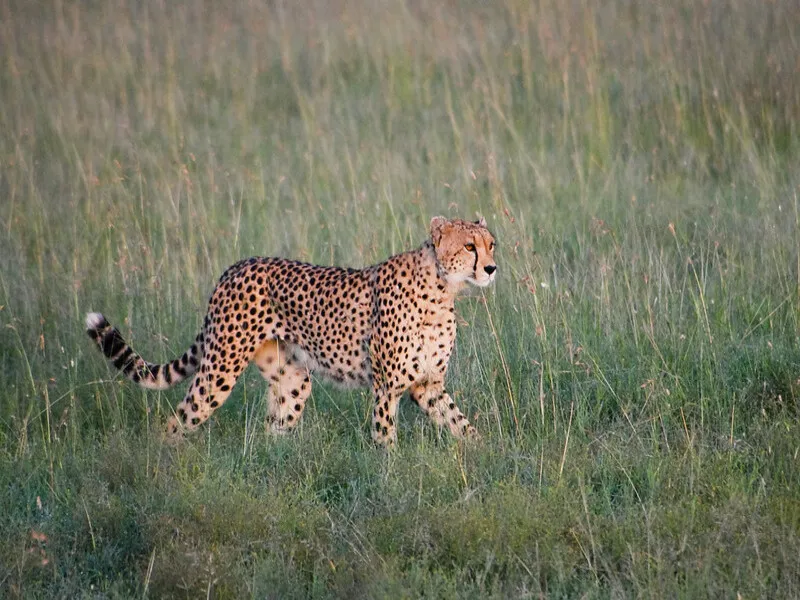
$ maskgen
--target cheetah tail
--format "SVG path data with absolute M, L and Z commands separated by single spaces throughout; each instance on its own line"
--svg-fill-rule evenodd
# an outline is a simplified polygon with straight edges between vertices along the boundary
M 179 358 L 163 364 L 155 364 L 145 361 L 123 338 L 118 329 L 112 326 L 101 313 L 88 313 L 86 319 L 87 334 L 92 338 L 103 353 L 127 378 L 145 388 L 157 390 L 167 389 L 191 375 L 197 370 L 202 352 L 202 334 L 198 335 L 193 345 Z

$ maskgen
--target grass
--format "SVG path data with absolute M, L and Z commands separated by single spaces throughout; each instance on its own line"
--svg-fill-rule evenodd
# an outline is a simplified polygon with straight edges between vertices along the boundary
M 587 0 L 567 5 L 559 1 L 279 3 L 3 1 L 0 5 L 0 502 L 0 595 L 11 597 L 687 597 L 800 597 L 800 169 L 800 18 L 791 0 L 656 4 Z M 459 301 L 461 325 L 448 385 L 483 434 L 482 443 L 464 445 L 438 433 L 411 406 L 401 406 L 399 449 L 387 454 L 368 442 L 369 397 L 318 384 L 297 434 L 276 440 L 264 431 L 265 387 L 251 372 L 208 426 L 178 449 L 164 446 L 160 429 L 184 389 L 147 393 L 119 380 L 83 334 L 83 313 L 101 309 L 148 359 L 161 361 L 181 354 L 197 332 L 214 281 L 228 264 L 255 253 L 361 267 L 421 243 L 433 214 L 470 217 L 484 214 L 500 242 L 497 286 Z

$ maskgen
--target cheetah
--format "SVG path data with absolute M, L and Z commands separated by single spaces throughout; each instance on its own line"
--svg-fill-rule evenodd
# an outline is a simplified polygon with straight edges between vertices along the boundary
M 475 222 L 439 217 L 432 218 L 429 238 L 420 248 L 390 257 L 380 264 L 361 269 L 317 266 L 280 258 L 253 257 L 234 264 L 224 272 L 212 294 L 201 331 L 184 355 L 162 365 L 147 362 L 125 342 L 121 335 L 100 313 L 89 313 L 86 319 L 87 333 L 116 368 L 129 379 L 147 389 L 165 389 L 193 375 L 187 394 L 167 422 L 167 435 L 173 439 L 199 427 L 223 403 L 248 364 L 252 361 L 269 384 L 267 418 L 274 433 L 285 433 L 296 427 L 312 390 L 311 373 L 344 386 L 371 386 L 374 402 L 371 433 L 376 444 L 390 446 L 396 442 L 396 414 L 400 397 L 408 390 L 413 401 L 440 428 L 446 426 L 455 437 L 474 437 L 478 433 L 445 390 L 444 379 L 456 336 L 455 297 L 468 284 L 484 288 L 494 281 L 497 269 L 494 257 L 495 241 L 483 218 Z

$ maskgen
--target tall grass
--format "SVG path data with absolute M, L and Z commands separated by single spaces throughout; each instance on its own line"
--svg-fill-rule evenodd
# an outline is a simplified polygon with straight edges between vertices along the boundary
M 797 333 L 800 310 L 800 14 L 791 0 L 648 3 L 617 1 L 383 2 L 22 2 L 0 3 L 0 502 L 0 592 L 9 596 L 500 597 L 795 597 L 800 595 L 800 352 Z M 386 455 L 368 442 L 368 393 L 342 392 L 318 383 L 299 431 L 279 440 L 264 432 L 265 385 L 248 375 L 208 426 L 178 449 L 165 447 L 159 432 L 184 389 L 146 393 L 118 380 L 81 332 L 84 312 L 101 309 L 149 360 L 164 360 L 182 353 L 200 326 L 208 295 L 223 268 L 246 255 L 281 255 L 326 264 L 367 265 L 422 242 L 433 214 L 469 217 L 481 212 L 499 239 L 497 286 L 459 302 L 461 324 L 448 387 L 484 435 L 482 443 L 463 445 L 439 434 L 409 405 L 401 408 L 399 449 Z

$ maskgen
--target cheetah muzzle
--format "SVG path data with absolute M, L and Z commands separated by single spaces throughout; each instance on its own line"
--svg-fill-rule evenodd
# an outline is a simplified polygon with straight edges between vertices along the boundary
M 476 436 L 476 431 L 445 390 L 444 379 L 456 336 L 455 297 L 468 284 L 484 287 L 494 282 L 497 268 L 494 258 L 495 241 L 484 220 L 473 222 L 434 217 L 430 226 L 430 239 L 417 249 L 393 256 L 380 264 L 362 269 L 316 266 L 279 258 L 254 257 L 234 264 L 225 271 L 211 296 L 201 332 L 184 355 L 164 364 L 149 363 L 133 350 L 101 313 L 89 313 L 86 320 L 88 333 L 112 364 L 131 380 L 148 389 L 165 389 L 193 375 L 187 394 L 168 423 L 167 432 L 171 438 L 198 427 L 226 400 L 239 377 L 251 361 L 269 383 L 268 419 L 274 432 L 285 433 L 297 426 L 311 392 L 310 372 L 346 386 L 371 386 L 374 398 L 372 437 L 378 444 L 391 445 L 396 441 L 396 416 L 399 398 L 407 389 L 413 401 L 440 427 L 447 426 L 454 436 Z

